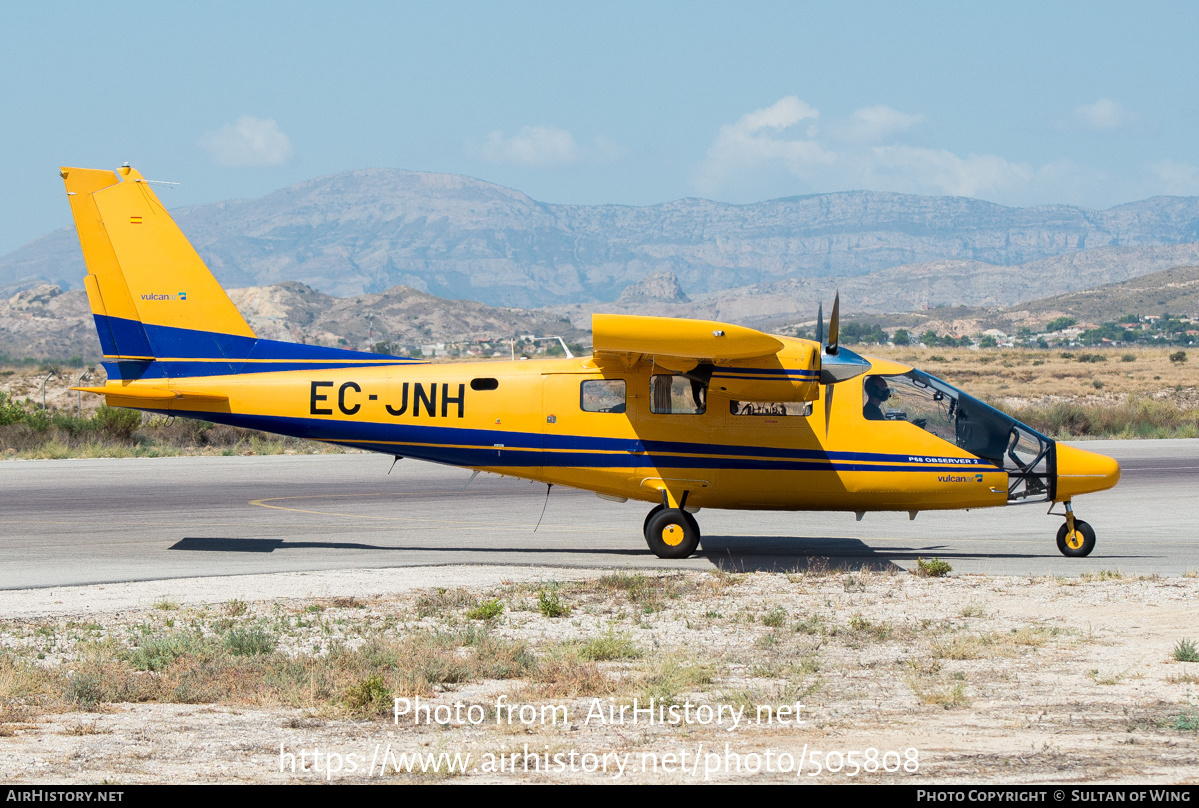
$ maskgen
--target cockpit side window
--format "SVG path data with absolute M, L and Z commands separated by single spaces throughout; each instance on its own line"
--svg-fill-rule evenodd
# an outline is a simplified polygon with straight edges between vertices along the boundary
M 869 420 L 886 420 L 886 416 L 883 410 L 884 403 L 891 397 L 891 392 L 885 377 L 876 375 L 867 376 L 863 384 L 863 417 Z
M 904 375 L 868 376 L 863 385 L 863 415 L 869 420 L 906 421 L 926 430 L 951 443 L 956 443 L 956 414 L 957 399 L 946 389 L 940 389 L 923 380 Z
M 978 457 L 986 460 L 1009 472 L 1009 501 L 1041 501 L 1050 495 L 1048 476 L 1052 441 L 1002 412 L 923 372 L 914 370 L 903 374 L 868 377 L 863 387 L 868 401 L 880 399 L 881 387 L 876 385 L 873 391 L 865 390 L 874 378 L 885 382 L 887 393 L 879 406 L 885 420 L 909 422 Z

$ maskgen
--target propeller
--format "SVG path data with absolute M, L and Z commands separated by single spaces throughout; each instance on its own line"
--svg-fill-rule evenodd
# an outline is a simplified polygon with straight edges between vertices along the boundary
M 822 303 L 818 304 L 818 314 L 816 340 L 822 344 L 821 369 L 820 383 L 830 385 L 854 378 L 866 372 L 871 366 L 869 362 L 854 352 L 839 345 L 839 290 L 835 295 L 830 319 L 827 340 L 824 336 L 823 314 Z
M 825 343 L 824 350 L 828 355 L 837 356 L 839 349 L 838 341 L 839 333 L 839 291 L 835 293 L 831 317 L 830 318 L 829 333 L 827 343 Z

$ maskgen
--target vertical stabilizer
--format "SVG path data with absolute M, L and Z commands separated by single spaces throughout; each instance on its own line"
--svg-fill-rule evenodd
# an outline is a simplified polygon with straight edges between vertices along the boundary
M 227 352 L 223 346 L 241 346 L 241 341 L 255 339 L 251 329 L 142 176 L 127 165 L 113 172 L 63 167 L 62 171 L 91 279 L 85 283 L 100 336 L 106 355 L 133 358 L 192 356 L 219 356 Z
M 63 167 L 61 171 L 88 272 L 84 284 L 104 355 L 111 358 L 143 359 L 153 357 L 151 348 L 93 197 L 95 192 L 120 183 L 119 177 L 111 171 Z

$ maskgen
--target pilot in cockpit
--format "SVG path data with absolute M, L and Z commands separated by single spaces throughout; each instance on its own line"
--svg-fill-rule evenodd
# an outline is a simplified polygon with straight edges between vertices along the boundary
M 887 420 L 881 409 L 881 404 L 891 397 L 891 392 L 885 379 L 880 376 L 871 376 L 864 382 L 864 389 L 867 396 L 867 401 L 863 408 L 863 414 L 866 420 Z

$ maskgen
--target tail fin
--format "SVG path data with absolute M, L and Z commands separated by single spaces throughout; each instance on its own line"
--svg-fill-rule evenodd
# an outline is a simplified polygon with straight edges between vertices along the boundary
M 158 358 L 244 355 L 245 340 L 253 341 L 256 336 L 139 172 L 126 166 L 115 172 L 65 167 L 61 169 L 89 274 L 84 281 L 105 357 L 128 360 L 148 360 Z
M 319 346 L 258 339 L 139 172 L 125 166 L 116 172 L 65 167 L 61 168 L 89 274 L 85 278 L 85 286 L 105 357 L 110 380 L 175 379 L 339 367 L 363 367 L 415 363 L 419 360 Z M 124 392 L 120 406 L 143 406 L 147 400 L 186 398 L 224 400 L 223 395 L 141 387 L 140 399 Z

